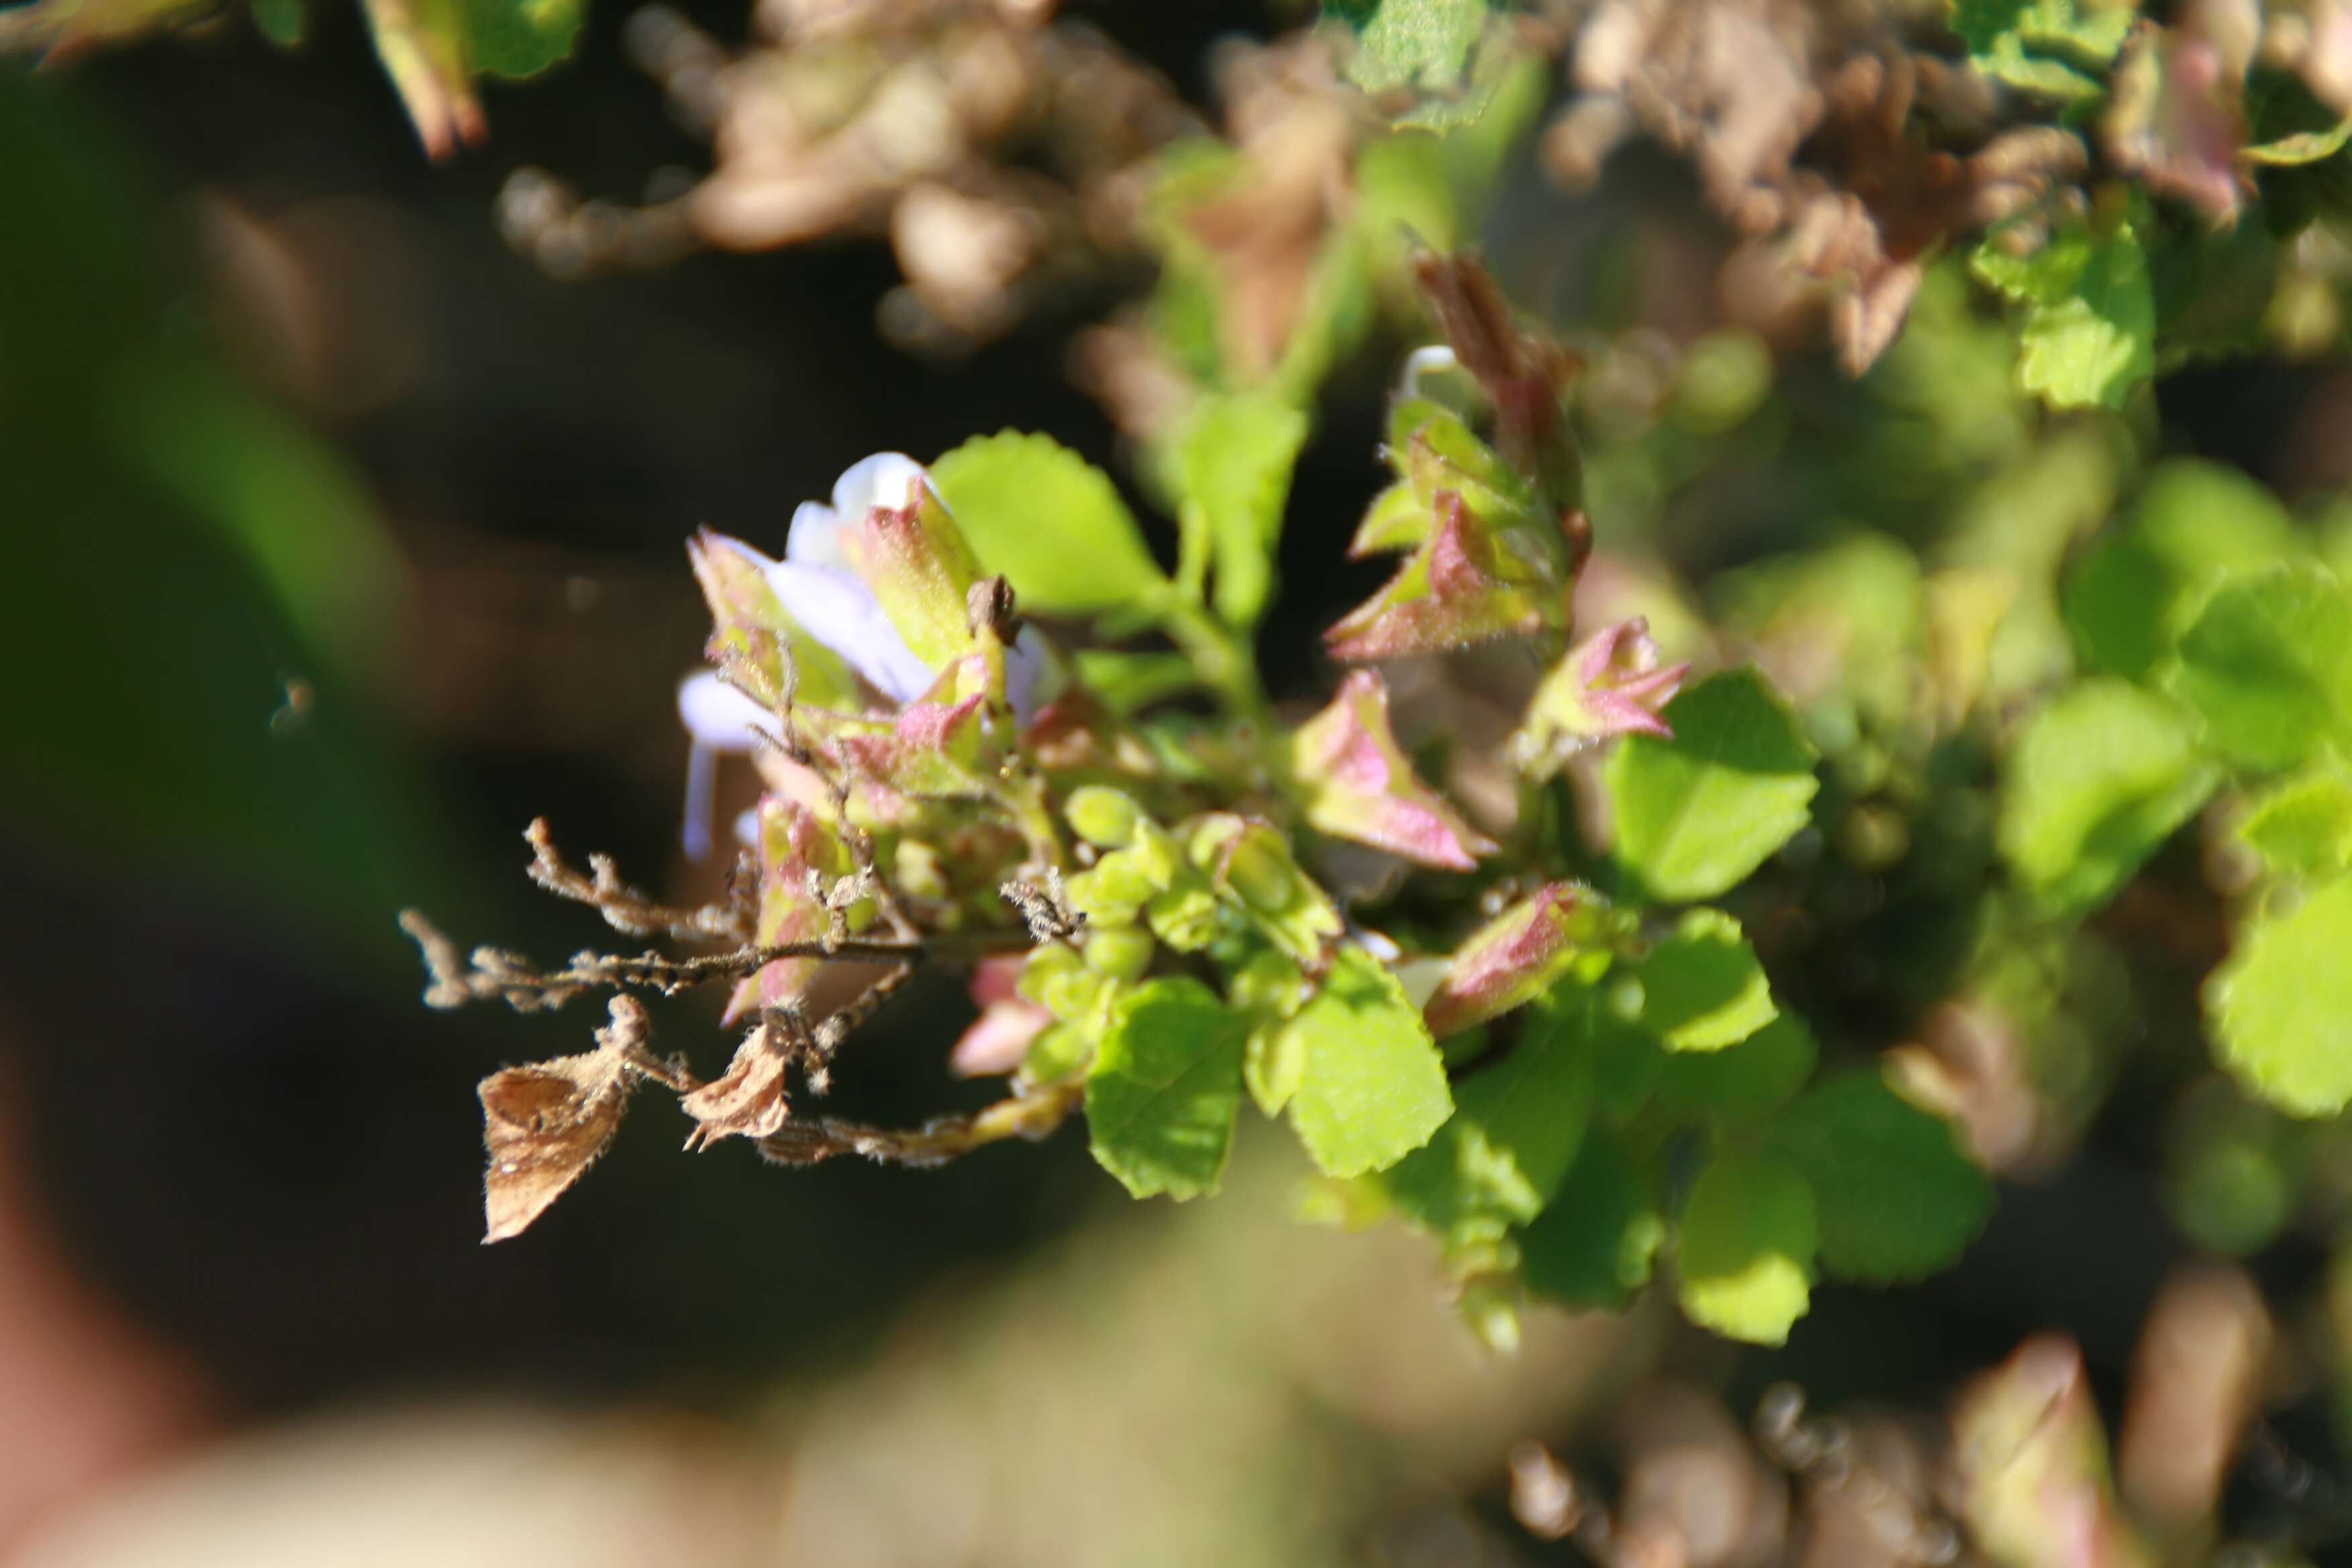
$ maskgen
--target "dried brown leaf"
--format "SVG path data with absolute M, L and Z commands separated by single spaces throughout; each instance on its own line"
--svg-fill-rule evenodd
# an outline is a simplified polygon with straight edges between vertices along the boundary
M 482 1080 L 478 1091 L 485 1116 L 485 1142 L 489 1160 L 485 1177 L 486 1244 L 517 1236 L 533 1222 L 602 1154 L 618 1126 L 649 1029 L 642 1005 L 619 995 L 610 1002 L 611 1025 L 597 1032 L 597 1050 L 505 1069 Z
M 764 1023 L 749 1032 L 722 1078 L 681 1098 L 680 1105 L 698 1123 L 687 1139 L 688 1149 L 706 1148 L 714 1142 L 728 1137 L 765 1138 L 781 1131 L 789 1114 L 784 1079 L 790 1057 L 776 1032 Z

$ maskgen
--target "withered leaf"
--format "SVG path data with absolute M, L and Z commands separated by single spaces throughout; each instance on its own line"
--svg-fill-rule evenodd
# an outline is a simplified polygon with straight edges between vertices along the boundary
M 596 1051 L 505 1069 L 482 1080 L 478 1092 L 485 1113 L 485 1142 L 489 1159 L 485 1177 L 486 1244 L 515 1237 L 535 1221 L 604 1151 L 619 1123 L 648 1030 L 644 1008 L 631 997 L 615 997 L 611 1004 L 611 1025 L 598 1032 Z
M 729 1137 L 765 1138 L 780 1131 L 789 1115 L 784 1084 L 788 1056 L 765 1023 L 748 1033 L 723 1077 L 681 1098 L 680 1105 L 698 1122 L 687 1140 L 688 1149 L 706 1148 L 713 1142 Z

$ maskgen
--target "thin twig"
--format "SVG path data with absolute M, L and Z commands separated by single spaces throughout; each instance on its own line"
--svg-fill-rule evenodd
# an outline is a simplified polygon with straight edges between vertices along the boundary
M 589 857 L 590 872 L 586 876 L 566 862 L 554 844 L 551 826 L 543 816 L 533 820 L 523 836 L 534 853 L 528 875 L 544 890 L 595 909 L 614 930 L 635 937 L 665 935 L 682 940 L 705 939 L 745 942 L 752 939 L 753 927 L 744 921 L 745 910 L 730 875 L 728 900 L 689 910 L 659 904 L 624 883 L 611 857 L 594 853 Z
M 978 931 L 917 939 L 855 937 L 743 946 L 725 952 L 679 959 L 651 951 L 637 955 L 576 953 L 565 968 L 540 972 L 516 954 L 483 946 L 466 955 L 418 910 L 403 910 L 399 923 L 418 944 L 432 980 L 424 998 L 428 1005 L 446 1009 L 479 1001 L 504 1000 L 520 1012 L 556 1007 L 588 991 L 635 986 L 669 995 L 698 985 L 742 978 L 781 959 L 833 959 L 901 966 L 934 962 L 957 963 L 1031 945 L 1024 931 Z
M 773 1163 L 807 1165 L 844 1154 L 859 1154 L 878 1162 L 923 1168 L 936 1166 L 1009 1137 L 1038 1142 L 1058 1129 L 1078 1105 L 1084 1093 L 1081 1079 L 1004 1099 L 970 1114 L 938 1118 L 908 1130 L 886 1130 L 831 1118 L 793 1121 L 759 1142 L 761 1152 Z

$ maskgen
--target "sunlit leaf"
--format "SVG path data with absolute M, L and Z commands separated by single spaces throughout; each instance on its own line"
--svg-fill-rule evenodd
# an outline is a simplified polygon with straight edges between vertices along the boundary
M 1009 430 L 971 440 L 940 457 L 930 468 L 932 480 L 985 572 L 1006 577 L 1023 609 L 1050 615 L 1091 615 L 1149 604 L 1168 586 L 1132 515 L 1108 477 L 1049 437 Z
M 2242 573 L 2215 588 L 2179 640 L 2178 668 L 2171 672 L 2170 689 L 2204 720 L 2207 741 L 2233 762 L 2252 769 L 2292 767 L 2323 745 L 2352 745 L 2352 602 L 2334 576 L 2319 566 L 2283 563 Z
M 1752 668 L 1722 672 L 1685 689 L 1662 710 L 1673 738 L 1630 735 L 1608 759 L 1604 773 L 1616 817 L 1616 858 L 1657 899 L 1682 902 L 1717 896 L 1739 882 L 1805 826 L 1818 782 L 1813 771 L 1816 755 L 1787 706 Z
M 1737 921 L 1717 910 L 1696 910 L 1686 914 L 1675 932 L 1651 949 L 1636 970 L 1643 994 L 1643 1021 L 1672 1052 L 1716 1051 L 1746 1039 L 1779 1016 L 1764 973 Z
M 2063 691 L 2030 719 L 2003 768 L 1999 846 L 2019 884 L 2053 911 L 2078 911 L 2102 901 L 2200 805 L 2218 782 L 2218 772 L 2203 759 L 2188 718 L 2162 698 L 2113 679 L 2095 679 Z
M 2352 879 L 2337 879 L 2315 889 L 2301 904 L 2281 914 L 2256 916 L 2237 931 L 2231 958 L 2207 983 L 2205 1000 L 2216 1029 L 2218 1057 L 2251 1092 L 2295 1116 L 2329 1116 L 2352 1104 Z
M 1789 1164 L 1769 1155 L 1725 1150 L 1699 1172 L 1681 1216 L 1678 1246 L 1679 1300 L 1690 1321 L 1730 1338 L 1763 1344 L 1782 1344 L 1794 1322 L 1808 1310 L 1819 1233 L 1814 1195 L 1802 1175 Z
M 1199 982 L 1187 976 L 1150 981 L 1117 1002 L 1087 1076 L 1085 1099 L 1091 1149 L 1097 1160 L 1138 1198 L 1164 1194 L 1181 1200 L 1214 1190 L 1223 1172 L 1243 1090 L 1242 1069 L 1247 1021 Z
M 1533 1220 L 1558 1190 L 1584 1136 L 1593 1092 L 1593 1040 L 1580 1009 L 1538 1007 L 1501 1061 L 1476 1069 L 1454 1086 L 1455 1111 L 1432 1140 L 1389 1172 L 1386 1184 L 1400 1210 L 1455 1243 L 1499 1238 L 1506 1227 Z
M 1173 459 L 1185 527 L 1204 529 L 1214 566 L 1213 605 L 1227 623 L 1244 627 L 1258 620 L 1274 588 L 1274 563 L 1293 469 L 1309 427 L 1306 414 L 1265 392 L 1246 392 L 1210 397 L 1191 414 L 1178 439 Z
M 1328 1176 L 1349 1177 L 1384 1169 L 1427 1142 L 1454 1109 L 1444 1068 L 1429 1031 L 1400 984 L 1370 954 L 1352 943 L 1340 947 L 1315 995 L 1285 1027 L 1297 1058 L 1289 1105 L 1291 1122 L 1317 1166 Z

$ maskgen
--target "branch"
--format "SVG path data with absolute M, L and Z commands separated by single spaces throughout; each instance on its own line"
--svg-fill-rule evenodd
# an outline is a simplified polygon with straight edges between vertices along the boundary
M 730 877 L 727 900 L 689 910 L 661 905 L 622 882 L 614 859 L 599 853 L 589 856 L 590 873 L 585 876 L 566 862 L 555 846 L 548 821 L 543 817 L 533 820 L 523 836 L 534 853 L 528 875 L 544 890 L 595 909 L 615 931 L 635 937 L 664 935 L 681 940 L 716 940 L 744 943 L 753 941 L 757 920 L 756 877 L 748 874 L 748 857 L 739 857 Z
M 954 940 L 846 937 L 774 944 L 749 944 L 723 952 L 678 960 L 651 950 L 635 956 L 578 952 L 562 970 L 539 971 L 517 954 L 485 946 L 466 954 L 419 911 L 412 909 L 400 913 L 401 927 L 417 942 L 432 981 L 424 997 L 428 1005 L 444 1010 L 479 1001 L 503 1000 L 523 1013 L 557 1007 L 588 991 L 640 987 L 668 995 L 698 985 L 743 978 L 779 958 L 835 959 L 899 966 L 931 962 L 962 962 L 997 951 L 1013 951 L 1030 945 L 1024 931 L 961 932 Z
M 1081 1102 L 1084 1081 L 1073 1080 L 1007 1098 L 969 1114 L 934 1119 L 910 1130 L 894 1131 L 829 1118 L 793 1121 L 759 1142 L 761 1153 L 774 1163 L 812 1164 L 838 1155 L 856 1153 L 881 1163 L 920 1168 L 935 1167 L 991 1143 L 1015 1137 L 1035 1142 L 1055 1131 Z

